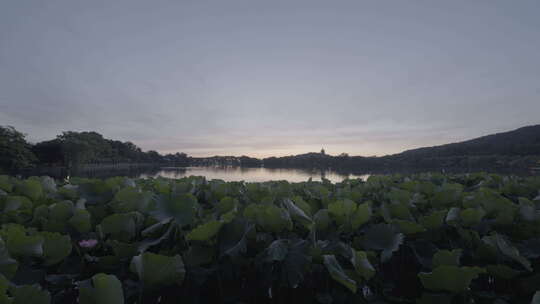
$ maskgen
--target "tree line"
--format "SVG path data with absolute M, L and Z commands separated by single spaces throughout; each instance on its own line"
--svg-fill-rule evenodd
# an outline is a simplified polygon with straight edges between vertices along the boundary
M 71 168 L 83 164 L 107 164 L 130 163 L 151 163 L 168 164 L 178 166 L 186 166 L 189 162 L 188 156 L 184 153 L 167 154 L 163 155 L 154 150 L 144 151 L 130 141 L 123 142 L 118 140 L 107 139 L 97 132 L 78 132 L 70 131 L 64 132 L 53 139 L 31 144 L 26 139 L 26 135 L 11 126 L 0 126 L 0 167 L 3 171 L 12 172 L 24 168 L 36 166 L 61 166 Z

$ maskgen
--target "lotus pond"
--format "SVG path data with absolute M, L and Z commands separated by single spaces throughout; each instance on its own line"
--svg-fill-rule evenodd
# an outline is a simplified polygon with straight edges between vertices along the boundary
M 126 177 L 99 179 L 74 178 L 67 181 L 56 181 L 48 177 L 32 177 L 25 179 L 0 175 L 0 303 L 271 303 L 417 303 L 421 304 L 472 303 L 500 304 L 511 303 L 540 303 L 540 238 L 540 177 L 519 177 L 482 173 L 454 175 L 424 173 L 413 175 L 373 175 L 366 180 L 348 179 L 334 184 L 328 180 L 293 183 L 282 181 L 254 183 L 207 180 L 203 177 L 130 179 Z

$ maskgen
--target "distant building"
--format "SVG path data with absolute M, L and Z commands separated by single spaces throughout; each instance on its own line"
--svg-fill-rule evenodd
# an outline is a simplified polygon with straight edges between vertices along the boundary
M 324 148 L 322 148 L 320 153 L 323 155 L 325 155 L 325 152 Z

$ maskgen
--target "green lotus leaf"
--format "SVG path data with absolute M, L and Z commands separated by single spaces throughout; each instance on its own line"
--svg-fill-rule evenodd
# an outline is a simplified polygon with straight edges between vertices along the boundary
M 485 269 L 477 267 L 461 267 L 444 265 L 436 268 L 430 273 L 419 273 L 418 275 L 424 287 L 427 289 L 435 291 L 445 291 L 457 293 L 466 291 L 472 280 L 477 278 L 480 273 L 485 273 Z
M 326 268 L 333 279 L 347 288 L 352 292 L 356 293 L 357 288 L 356 281 L 352 280 L 344 271 L 334 255 L 324 255 L 323 258 Z
M 27 197 L 28 198 L 33 201 L 35 201 L 40 198 L 43 194 L 43 189 L 41 184 L 39 181 L 28 179 L 29 180 L 22 181 L 18 184 L 16 188 L 16 192 Z
M 68 184 L 58 188 L 57 192 L 62 198 L 70 200 L 76 200 L 78 197 L 79 196 L 77 192 L 77 186 Z
M 495 265 L 488 265 L 486 268 L 487 272 L 491 275 L 495 277 L 509 280 L 514 278 L 521 274 L 523 272 L 521 272 L 503 264 L 499 264 Z
M 3 294 L 8 290 L 9 284 L 10 283 L 6 277 L 0 273 L 0 300 L 2 299 L 1 296 Z M 0 303 L 2 303 L 1 301 Z
M 375 269 L 369 261 L 367 257 L 367 254 L 363 251 L 358 251 L 352 250 L 352 255 L 351 262 L 355 268 L 356 271 L 363 279 L 368 280 L 372 278 L 375 274 L 376 273 Z
M 13 304 L 30 304 L 28 303 L 37 304 L 51 304 L 51 297 L 49 292 L 43 289 L 38 285 L 25 285 L 21 286 L 10 288 L 10 292 L 12 293 L 13 297 Z
M 408 205 L 397 203 L 390 203 L 392 204 L 387 204 L 387 207 L 389 211 L 392 218 L 406 220 L 411 220 L 414 218 L 413 217 L 410 211 L 410 207 Z
M 339 200 L 332 203 L 328 205 L 328 212 L 336 222 L 339 226 L 347 223 L 352 214 L 354 214 L 357 208 L 357 204 L 349 199 L 345 199 L 343 200 Z
M 372 211 L 370 202 L 366 202 L 359 205 L 358 206 L 351 220 L 351 225 L 354 230 L 358 229 L 358 228 L 369 221 L 372 215 Z
M 456 205 L 461 202 L 462 196 L 463 186 L 459 184 L 455 183 L 445 183 L 438 189 L 437 189 L 432 199 L 433 206 L 447 206 Z
M 236 217 L 238 213 L 238 211 L 236 208 L 226 213 L 221 215 L 220 220 L 224 223 L 229 223 L 233 221 Z
M 145 289 L 153 289 L 176 284 L 181 285 L 184 279 L 186 271 L 181 256 L 177 255 L 171 257 L 147 252 L 146 252 L 133 258 L 130 265 L 130 269 L 132 272 L 137 274 Z
M 273 205 L 268 205 L 266 206 L 261 206 L 261 211 L 258 215 L 257 220 L 258 224 L 266 231 L 269 232 L 278 233 L 284 230 L 292 230 L 292 222 L 288 212 L 286 210 Z
M 217 235 L 223 224 L 223 222 L 215 220 L 210 221 L 198 226 L 187 234 L 186 239 L 188 240 L 203 241 L 207 241 Z
M 132 187 L 125 187 L 116 193 L 113 199 L 110 204 L 113 210 L 118 213 L 124 213 L 134 211 L 144 212 L 147 210 L 149 205 L 152 198 L 152 193 L 145 191 L 139 191 Z
M 392 188 L 386 195 L 389 200 L 392 204 L 405 205 L 409 205 L 410 202 L 412 197 L 412 193 L 406 190 L 404 190 L 396 188 Z
M 152 215 L 159 221 L 171 218 L 173 218 L 177 224 L 181 226 L 181 227 L 189 225 L 193 223 L 198 209 L 198 202 L 196 197 L 190 194 L 181 194 L 177 195 L 160 195 L 156 200 L 156 208 L 152 211 Z
M 136 243 L 126 243 L 114 240 L 109 240 L 108 239 L 107 244 L 112 247 L 115 256 L 121 259 L 127 259 L 131 260 L 133 256 L 137 255 L 138 251 L 138 244 Z
M 482 208 L 478 207 L 479 208 L 468 208 L 460 211 L 460 217 L 463 225 L 467 227 L 470 227 L 479 224 L 482 220 L 485 214 L 484 210 Z
M 18 268 L 19 264 L 17 260 L 11 258 L 9 254 L 8 250 L 4 241 L 1 237 L 0 240 L 0 277 L 2 275 L 9 279 L 13 278 Z
M 102 221 L 100 225 L 101 229 L 104 234 L 110 234 L 112 238 L 121 241 L 128 242 L 135 237 L 138 229 L 141 218 L 140 214 L 136 212 L 131 212 L 129 213 L 120 213 L 111 215 L 107 217 Z
M 16 224 L 4 224 L 0 232 L 0 237 L 5 240 L 8 251 L 11 256 L 16 257 L 41 257 L 43 254 L 43 244 L 44 240 L 41 236 L 33 235 L 27 235 L 25 228 L 23 226 Z
M 221 215 L 226 213 L 234 209 L 239 204 L 237 199 L 230 197 L 225 197 L 220 200 L 216 206 L 216 209 L 219 215 Z
M 81 282 L 79 282 L 79 304 L 124 304 L 124 296 L 121 282 L 120 282 L 116 276 L 102 273 L 98 273 L 89 280 Z
M 393 252 L 398 250 L 400 245 L 403 243 L 403 234 L 399 233 L 396 233 L 392 226 L 388 224 L 378 224 L 373 226 L 372 226 L 365 230 L 364 246 L 368 249 L 377 250 L 382 250 L 381 259 L 382 262 L 384 262 L 391 258 Z
M 313 213 L 312 207 L 300 196 L 294 196 L 292 199 L 292 200 L 296 206 L 297 206 L 309 217 L 311 217 Z
M 68 220 L 69 225 L 72 227 L 80 233 L 87 233 L 87 232 L 91 231 L 92 227 L 91 220 L 91 215 L 87 210 L 81 209 L 76 209 L 74 212 L 73 216 Z
M 438 211 L 434 211 L 430 214 L 425 216 L 422 216 L 418 218 L 418 222 L 428 230 L 434 230 L 440 228 L 444 223 L 445 218 L 447 214 L 447 210 L 442 210 Z
M 9 193 L 10 192 L 13 190 L 13 184 L 11 181 L 9 176 L 5 175 L 0 175 L 0 190 L 2 190 Z
M 312 218 L 308 215 L 291 200 L 289 199 L 284 199 L 283 205 L 284 205 L 291 217 L 303 225 L 309 228 L 310 226 L 313 222 Z
M 45 265 L 48 266 L 56 264 L 60 262 L 65 258 L 70 255 L 72 249 L 72 245 L 70 237 L 56 233 L 48 232 L 44 231 L 39 233 L 39 236 L 43 237 L 44 240 L 43 245 L 43 257 L 45 261 Z
M 436 267 L 444 265 L 453 266 L 459 266 L 460 264 L 460 258 L 462 253 L 462 249 L 454 249 L 450 251 L 448 250 L 440 250 L 435 253 L 433 257 L 433 268 L 438 268 Z
M 74 204 L 70 201 L 63 201 L 50 205 L 49 208 L 49 218 L 60 221 L 67 221 L 73 214 Z
M 329 227 L 331 223 L 330 214 L 328 210 L 326 209 L 320 209 L 314 216 L 314 220 L 316 229 L 320 231 L 324 231 L 325 230 Z

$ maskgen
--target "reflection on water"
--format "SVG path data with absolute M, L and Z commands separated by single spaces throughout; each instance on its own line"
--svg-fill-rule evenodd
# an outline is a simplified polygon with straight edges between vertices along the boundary
M 224 167 L 187 167 L 183 168 L 171 167 L 165 167 L 156 172 L 147 172 L 141 173 L 138 177 L 144 178 L 153 177 L 180 178 L 188 176 L 204 176 L 207 180 L 218 179 L 226 181 L 234 181 L 261 182 L 275 180 L 286 180 L 290 182 L 302 182 L 307 181 L 310 177 L 313 180 L 321 181 L 323 177 L 333 182 L 340 182 L 347 178 L 356 178 L 367 179 L 369 174 L 360 175 L 339 173 L 333 171 L 290 169 L 258 168 Z

